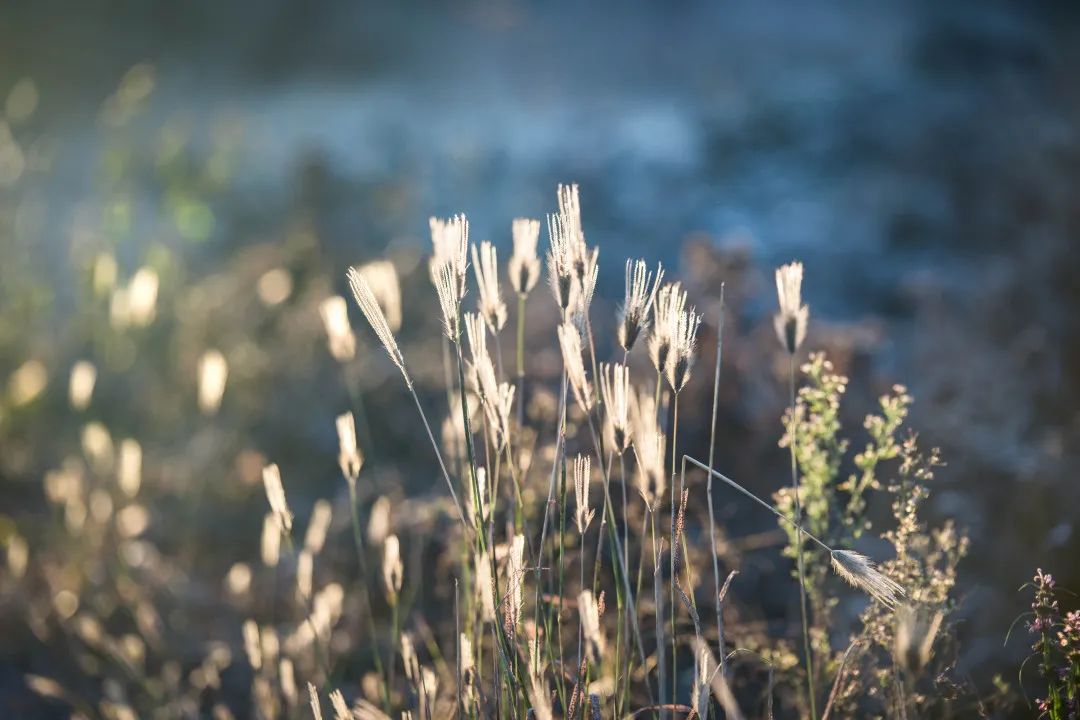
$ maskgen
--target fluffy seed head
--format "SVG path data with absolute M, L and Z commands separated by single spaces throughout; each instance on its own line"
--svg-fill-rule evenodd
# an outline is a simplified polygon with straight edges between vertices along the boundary
M 831 563 L 834 570 L 838 575 L 852 586 L 865 592 L 889 608 L 894 608 L 899 598 L 905 595 L 905 589 L 879 571 L 868 557 L 857 552 L 846 550 L 832 550 L 831 555 Z
M 595 510 L 589 510 L 589 486 L 591 478 L 591 458 L 579 454 L 575 458 L 573 466 L 574 487 L 576 504 L 575 513 L 575 523 L 580 534 L 584 535 L 595 514 Z
M 618 342 L 627 353 L 633 348 L 640 334 L 647 325 L 658 287 L 663 277 L 664 272 L 662 266 L 658 263 L 655 279 L 648 269 L 644 260 L 633 261 L 629 259 L 626 262 L 626 285 L 624 302 L 620 310 L 620 320 L 618 330 Z
M 228 375 L 228 364 L 223 354 L 214 348 L 203 353 L 199 360 L 198 367 L 198 402 L 200 410 L 207 415 L 214 415 L 219 408 L 224 391 Z
M 489 559 L 484 553 L 474 553 L 475 588 L 483 622 L 492 622 L 495 618 L 495 608 L 493 590 L 493 584 Z
M 242 633 L 245 651 L 248 657 L 249 662 L 253 669 L 258 670 L 262 667 L 262 650 L 261 650 L 259 629 L 257 623 L 251 619 L 246 619 L 242 626 Z
M 579 190 L 576 184 L 566 185 L 560 184 L 557 188 L 557 199 L 559 210 L 559 214 L 563 219 L 565 227 L 571 264 L 575 278 L 583 289 L 586 285 L 586 278 L 589 270 L 590 258 L 595 262 L 595 256 L 586 246 L 581 217 Z
M 80 360 L 74 364 L 71 370 L 69 384 L 69 400 L 72 407 L 77 410 L 83 410 L 89 405 L 97 377 L 97 370 L 94 364 L 85 360 Z
M 578 596 L 579 617 L 583 636 L 588 648 L 588 653 L 594 662 L 599 662 L 603 655 L 605 644 L 600 621 L 600 610 L 591 590 L 585 589 Z
M 464 214 L 460 214 L 446 220 L 433 217 L 429 219 L 433 249 L 433 254 L 429 266 L 432 277 L 432 282 L 437 284 L 437 274 L 442 266 L 449 265 L 456 284 L 456 292 L 459 302 L 465 291 L 465 282 L 468 258 L 468 222 Z
M 781 343 L 790 355 L 797 352 L 805 338 L 809 312 L 809 307 L 801 303 L 801 287 L 803 276 L 803 265 L 797 261 L 777 268 L 775 275 L 779 305 L 779 311 L 774 317 L 774 327 Z
M 383 552 L 382 573 L 385 593 L 389 603 L 393 605 L 397 602 L 397 598 L 402 586 L 403 578 L 403 566 L 400 555 L 400 544 L 397 535 L 391 534 L 385 538 L 383 545 Z
M 321 704 L 317 691 L 314 685 L 309 682 L 308 687 L 310 702 L 314 720 L 323 720 Z
M 510 438 L 511 427 L 510 420 L 515 392 L 515 388 L 511 383 L 505 382 L 493 385 L 493 375 L 484 382 L 490 387 L 485 391 L 483 405 L 487 421 L 494 433 L 494 444 L 499 451 L 505 448 Z
M 689 377 L 695 355 L 696 334 L 702 318 L 692 308 L 688 311 L 678 313 L 674 319 L 674 326 L 671 345 L 667 357 L 667 379 L 674 392 L 678 393 L 684 388 Z
M 120 446 L 117 475 L 119 488 L 127 497 L 132 498 L 137 495 L 141 484 L 142 454 L 142 447 L 135 439 L 127 438 L 121 441 Z
M 508 270 L 512 287 L 519 296 L 527 295 L 534 288 L 539 277 L 540 269 L 540 262 L 537 255 L 537 247 L 540 229 L 540 221 L 524 218 L 515 218 L 512 225 L 513 252 L 508 265 Z
M 637 395 L 632 396 L 631 417 L 633 432 L 633 444 L 639 468 L 637 481 L 639 492 L 649 509 L 655 508 L 662 498 L 666 490 L 666 475 L 664 467 L 664 459 L 666 448 L 666 436 L 659 430 L 654 395 L 643 388 Z
M 346 298 L 336 295 L 327 298 L 320 303 L 319 309 L 327 336 L 328 348 L 332 356 L 341 363 L 355 357 L 356 341 L 348 318 Z
M 298 588 L 301 598 L 307 598 L 311 597 L 313 578 L 313 554 L 309 551 L 305 549 L 298 554 L 296 576 Z
M 606 411 L 606 418 L 611 430 L 615 451 L 621 454 L 629 448 L 631 442 L 630 427 L 630 399 L 631 393 L 629 368 L 621 363 L 609 364 L 601 364 L 600 373 L 601 394 Z
M 352 720 L 353 716 L 345 700 L 341 690 L 332 690 L 329 696 L 335 713 L 335 720 Z
M 390 532 L 391 524 L 391 507 L 389 499 L 384 496 L 379 496 L 371 506 L 369 513 L 369 517 L 367 529 L 367 537 L 370 543 L 376 546 L 381 545 Z
M 356 483 L 363 464 L 363 457 L 359 450 L 356 437 L 355 420 L 352 413 L 345 413 L 336 417 L 336 425 L 339 442 L 339 463 L 343 474 L 350 483 Z
M 598 278 L 598 247 L 585 253 L 582 265 L 582 273 L 577 279 L 579 290 L 576 303 L 572 310 L 579 318 L 582 322 L 587 315 L 594 295 Z
M 472 253 L 474 272 L 479 290 L 478 308 L 494 334 L 500 331 L 505 324 L 507 317 L 507 308 L 501 297 L 499 286 L 498 273 L 497 252 L 495 247 L 488 241 L 482 241 L 478 252 L 476 244 L 472 246 Z
M 564 367 L 571 385 L 576 400 L 584 413 L 588 414 L 594 406 L 595 398 L 585 372 L 582 351 L 581 339 L 578 328 L 571 322 L 564 322 L 558 329 L 558 335 L 564 363 Z
M 315 503 L 305 535 L 304 548 L 313 555 L 320 553 L 325 544 L 332 517 L 332 509 L 330 503 L 325 500 L 320 500 Z
M 650 336 L 649 347 L 650 358 L 655 368 L 658 373 L 665 372 L 677 327 L 678 317 L 684 312 L 687 298 L 687 294 L 682 290 L 679 282 L 664 285 L 657 293 L 655 301 L 653 329 Z
M 482 526 L 486 523 L 489 513 L 489 493 L 487 485 L 487 479 L 486 468 L 481 466 L 476 469 L 476 487 L 479 494 L 478 498 L 474 496 L 474 492 L 472 483 L 466 483 L 466 491 L 468 496 L 470 509 L 479 509 L 479 522 Z
M 435 283 L 443 325 L 444 333 L 449 340 L 455 343 L 460 339 L 460 329 L 459 310 L 463 293 L 459 291 L 453 265 L 445 262 L 434 271 Z
M 291 532 L 293 516 L 288 507 L 279 469 L 275 463 L 263 468 L 263 481 L 269 504 L 281 531 Z
M 568 221 L 562 214 L 548 214 L 548 226 L 550 247 L 547 260 L 549 284 L 554 298 L 564 318 L 568 317 L 575 304 L 579 288 L 574 276 L 572 239 Z
M 265 514 L 261 537 L 260 552 L 263 564 L 268 567 L 276 567 L 280 559 L 281 528 L 279 521 L 274 512 Z
M 486 332 L 483 318 L 480 313 L 464 313 L 464 321 L 467 340 L 473 365 L 478 368 L 481 364 L 491 364 L 491 359 L 488 353 L 486 342 Z
M 404 359 L 399 349 L 384 313 L 364 275 L 356 268 L 350 268 L 348 272 L 348 279 L 355 299 L 361 310 L 392 361 L 396 364 L 403 374 L 405 373 Z
M 508 580 L 508 589 L 504 622 L 506 632 L 511 637 L 515 636 L 517 625 L 520 620 L 523 600 L 523 582 L 525 573 L 524 562 L 524 535 L 518 534 L 512 540 L 508 558 L 507 572 Z

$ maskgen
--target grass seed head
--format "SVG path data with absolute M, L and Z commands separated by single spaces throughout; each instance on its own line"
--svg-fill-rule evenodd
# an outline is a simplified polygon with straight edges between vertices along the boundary
M 658 291 L 654 305 L 654 319 L 649 344 L 649 354 L 654 367 L 658 373 L 665 373 L 674 340 L 678 318 L 684 311 L 687 298 L 686 292 L 682 290 L 679 282 L 666 284 Z
M 356 436 L 355 420 L 352 413 L 345 413 L 336 417 L 336 427 L 339 440 L 339 464 L 342 472 L 350 484 L 355 484 L 359 476 L 363 463 L 363 457 L 359 449 Z
M 593 408 L 595 400 L 584 366 L 580 332 L 577 326 L 571 322 L 564 322 L 558 329 L 558 335 L 564 363 L 564 368 L 569 380 L 575 398 L 584 413 L 588 414 Z
M 403 374 L 405 373 L 404 359 L 384 313 L 373 291 L 364 275 L 356 268 L 350 268 L 348 272 L 348 278 L 355 300 L 390 358 Z
M 534 288 L 538 280 L 540 272 L 540 263 L 537 253 L 537 247 L 540 229 L 540 221 L 524 218 L 515 218 L 512 225 L 513 251 L 508 265 L 508 269 L 511 285 L 519 296 L 525 296 Z
M 589 509 L 589 486 L 591 479 L 591 462 L 590 457 L 578 454 L 574 460 L 573 471 L 575 498 L 575 522 L 580 535 L 584 535 L 595 514 L 595 510 Z
M 629 367 L 620 363 L 609 364 L 603 363 L 600 367 L 600 378 L 601 394 L 606 412 L 606 418 L 614 444 L 614 450 L 620 455 L 628 449 L 631 443 L 630 422 L 630 402 L 631 392 Z
M 292 528 L 293 516 L 289 509 L 283 487 L 279 468 L 275 463 L 264 467 L 262 474 L 266 493 L 271 510 L 278 522 L 281 531 L 288 533 Z
M 228 364 L 223 354 L 214 348 L 203 353 L 198 362 L 198 402 L 200 410 L 206 415 L 213 415 L 218 411 L 225 388 L 228 372 Z
M 356 340 L 349 321 L 347 309 L 347 303 L 344 297 L 335 295 L 327 298 L 320 303 L 319 310 L 327 337 L 328 350 L 337 361 L 344 362 L 355 358 Z
M 648 325 L 649 317 L 656 295 L 657 289 L 663 277 L 663 267 L 658 263 L 655 277 L 650 273 L 644 260 L 635 261 L 628 259 L 626 263 L 626 285 L 624 302 L 621 308 L 617 340 L 626 353 L 631 351 L 641 333 Z
M 472 246 L 473 267 L 479 290 L 479 297 L 478 308 L 493 333 L 501 331 L 507 321 L 507 308 L 502 299 L 499 287 L 499 273 L 496 248 L 489 241 L 483 241 L 478 250 L 476 245 Z
M 803 265 L 797 261 L 777 268 L 775 275 L 779 306 L 779 311 L 774 317 L 774 326 L 781 343 L 789 354 L 797 353 L 805 338 L 809 314 L 809 307 L 801 303 L 801 287 L 803 276 Z
M 831 563 L 834 570 L 838 575 L 852 586 L 865 592 L 889 608 L 894 608 L 899 598 L 905 595 L 905 589 L 879 571 L 868 557 L 857 552 L 846 550 L 832 550 L 831 555 Z
M 674 318 L 674 325 L 670 349 L 667 355 L 667 364 L 666 373 L 669 384 L 675 393 L 680 393 L 688 381 L 695 356 L 696 335 L 702 318 L 692 308 L 688 311 L 680 312 Z

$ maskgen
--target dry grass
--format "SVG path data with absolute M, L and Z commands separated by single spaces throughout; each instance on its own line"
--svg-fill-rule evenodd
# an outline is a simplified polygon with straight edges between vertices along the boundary
M 374 422 L 357 387 L 349 385 L 355 411 L 325 421 L 328 434 L 337 431 L 344 502 L 319 501 L 304 527 L 291 499 L 305 496 L 303 474 L 279 471 L 272 450 L 261 469 L 266 495 L 261 536 L 244 543 L 251 555 L 228 568 L 222 591 L 233 609 L 196 653 L 176 640 L 181 609 L 207 600 L 188 596 L 186 549 L 154 544 L 140 470 L 146 450 L 130 437 L 116 443 L 105 424 L 86 424 L 81 455 L 46 474 L 43 497 L 53 511 L 47 523 L 7 532 L 6 617 L 15 617 L 43 646 L 74 648 L 70 667 L 56 668 L 57 682 L 36 682 L 36 693 L 56 697 L 83 717 L 322 717 L 325 697 L 335 717 L 609 717 L 686 715 L 733 717 L 885 714 L 898 717 L 948 716 L 963 701 L 950 683 L 952 590 L 966 541 L 952 526 L 928 527 L 917 513 L 938 460 L 901 431 L 911 399 L 900 387 L 866 421 L 867 447 L 852 457 L 837 412 L 847 383 L 820 354 L 798 367 L 810 314 L 801 301 L 801 264 L 778 270 L 777 352 L 789 371 L 790 406 L 781 427 L 793 474 L 770 503 L 712 466 L 721 372 L 722 303 L 714 324 L 688 304 L 689 292 L 643 260 L 626 260 L 626 293 L 617 317 L 593 318 L 600 249 L 586 244 L 577 186 L 559 186 L 557 212 L 547 219 L 549 298 L 537 293 L 539 221 L 514 220 L 514 253 L 505 269 L 489 242 L 470 247 L 466 217 L 432 221 L 431 298 L 405 298 L 393 264 L 380 262 L 347 271 L 352 294 L 371 331 L 355 335 L 341 296 L 320 299 L 327 351 L 347 379 L 356 363 L 375 373 L 374 344 L 382 345 L 402 383 L 380 391 L 410 397 L 421 423 L 394 427 L 450 502 L 373 499 L 364 455 L 387 455 L 364 441 Z M 745 622 L 756 610 L 738 607 L 739 558 L 720 549 L 729 543 L 713 509 L 734 501 L 745 514 L 767 509 L 777 517 L 794 569 L 791 597 L 800 596 L 800 628 Z M 200 351 L 196 403 L 209 422 L 221 417 L 227 385 L 242 370 L 213 348 Z M 441 373 L 421 357 L 417 376 L 398 333 L 409 332 L 409 307 L 423 306 L 443 324 Z M 679 409 L 712 401 L 708 463 L 685 454 Z M 152 324 L 156 276 L 124 287 L 122 323 Z M 718 336 L 711 398 L 691 380 L 703 327 Z M 71 371 L 70 404 L 76 413 L 91 405 L 97 372 L 84 360 Z M 19 368 L 12 396 L 24 405 L 43 390 L 42 368 Z M 206 512 L 206 487 L 192 487 L 174 497 L 187 518 Z M 429 582 L 453 602 L 417 605 L 416 594 Z M 892 502 L 892 515 L 875 531 L 874 497 Z M 535 372 L 534 353 L 560 358 L 556 372 Z M 429 528 L 439 542 L 424 546 L 410 537 L 416 524 Z M 529 330 L 527 306 L 548 308 L 546 321 Z M 503 276 L 519 301 L 513 318 L 503 297 Z M 427 397 L 441 374 L 446 402 Z M 877 566 L 856 547 L 887 558 Z M 611 337 L 598 337 L 593 328 L 612 328 Z M 694 507 L 708 505 L 707 525 Z

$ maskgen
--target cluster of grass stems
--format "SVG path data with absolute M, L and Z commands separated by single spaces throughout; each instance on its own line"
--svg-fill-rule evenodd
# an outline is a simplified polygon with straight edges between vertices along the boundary
M 935 462 L 895 439 L 909 400 L 902 390 L 882 399 L 882 414 L 866 420 L 873 442 L 854 459 L 859 471 L 836 493 L 845 443 L 837 439 L 836 406 L 844 383 L 820 355 L 801 368 L 811 382 L 800 390 L 797 371 L 810 311 L 801 301 L 802 265 L 794 262 L 775 271 L 779 306 L 774 320 L 789 398 L 782 443 L 790 452 L 790 474 L 769 503 L 715 467 L 726 307 L 722 283 L 706 318 L 688 303 L 688 291 L 642 259 L 625 261 L 626 289 L 611 342 L 595 335 L 591 309 L 599 271 L 599 249 L 586 244 L 577 186 L 558 186 L 557 210 L 547 217 L 548 252 L 539 256 L 540 221 L 514 220 L 512 256 L 504 267 L 491 243 L 470 244 L 467 218 L 432 219 L 429 269 L 440 323 L 446 417 L 435 424 L 396 336 L 402 325 L 400 287 L 392 264 L 383 261 L 348 269 L 350 293 L 400 377 L 424 431 L 416 450 L 432 459 L 449 503 L 437 503 L 454 603 L 440 616 L 425 618 L 412 609 L 404 544 L 395 533 L 387 500 L 366 503 L 364 450 L 371 451 L 369 418 L 353 366 L 360 345 L 350 326 L 346 298 L 333 296 L 320 305 L 331 354 L 342 371 L 352 409 L 335 421 L 358 580 L 353 591 L 334 581 L 317 588 L 315 568 L 332 527 L 330 502 L 317 502 L 303 539 L 295 535 L 287 478 L 271 463 L 261 473 L 270 510 L 264 518 L 260 556 L 272 573 L 269 625 L 248 619 L 241 630 L 250 672 L 251 703 L 258 717 L 323 717 L 323 698 L 337 719 L 419 718 L 773 717 L 774 703 L 815 720 L 859 708 L 859 689 L 872 677 L 879 704 L 891 703 L 903 717 L 924 706 L 925 669 L 942 624 L 963 543 L 943 534 L 930 545 L 916 510 Z M 750 510 L 771 512 L 785 530 L 799 596 L 799 632 L 755 639 L 729 628 L 725 603 L 738 573 L 721 549 L 722 530 L 715 511 L 722 493 Z M 165 662 L 157 679 L 141 672 L 147 649 L 129 635 L 117 642 L 61 591 L 52 604 L 83 644 L 126 671 L 154 704 L 170 696 L 178 669 Z M 893 458 L 902 460 L 893 494 L 897 529 L 883 535 L 897 555 L 879 567 L 849 548 L 866 526 L 864 493 L 881 487 L 877 466 Z M 703 319 L 715 330 L 708 455 L 697 459 L 680 448 L 680 405 L 699 401 L 701 382 L 690 386 Z M 76 537 L 92 522 L 106 523 L 113 507 L 60 472 L 46 480 L 46 493 Z M 526 328 L 527 302 L 546 273 L 557 328 L 550 339 L 562 358 L 557 376 L 534 376 L 526 349 L 540 344 L 540 333 Z M 834 651 L 828 638 L 836 591 L 825 584 L 834 574 L 870 597 L 859 632 L 841 654 Z M 192 693 L 178 695 L 179 715 L 199 715 L 207 689 L 219 690 L 230 656 L 216 647 L 189 677 Z M 208 418 L 217 412 L 229 372 L 224 355 L 211 349 L 199 361 L 199 407 Z M 114 688 L 96 709 L 41 681 L 38 685 L 71 701 L 82 716 L 136 717 L 125 696 Z M 91 466 L 114 451 L 105 428 L 88 426 L 82 442 Z M 135 480 L 121 467 L 121 495 L 136 497 L 141 449 L 123 444 L 120 465 L 135 463 Z M 686 530 L 690 503 L 708 506 L 707 542 L 693 541 Z M 93 366 L 72 372 L 72 404 L 85 405 L 93 388 Z M 237 563 L 225 580 L 231 594 L 253 594 L 251 568 Z M 367 648 L 341 648 L 334 627 L 346 615 L 362 618 L 352 631 Z M 20 578 L 26 571 L 27 547 L 16 535 L 8 541 L 9 568 Z M 530 398 L 555 392 L 554 419 L 525 410 Z M 141 519 L 130 508 L 116 513 L 120 536 Z M 204 492 L 199 485 L 184 512 L 196 518 Z M 226 702 L 209 707 L 215 719 L 233 717 Z M 898 660 L 882 665 L 869 648 L 893 652 Z M 131 613 L 149 628 L 151 611 L 141 604 Z M 735 663 L 754 662 L 754 671 L 736 678 Z M 694 563 L 707 553 L 712 562 L 702 571 Z M 502 299 L 508 283 L 516 314 Z M 616 347 L 614 358 L 597 357 L 604 347 Z M 504 343 L 515 357 L 504 363 Z

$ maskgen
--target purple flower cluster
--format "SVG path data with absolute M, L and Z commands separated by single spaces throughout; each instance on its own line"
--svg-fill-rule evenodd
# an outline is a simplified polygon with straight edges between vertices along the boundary
M 1040 661 L 1040 671 L 1047 684 L 1047 697 L 1036 701 L 1040 716 L 1056 720 L 1080 720 L 1080 623 L 1080 611 L 1071 611 L 1063 616 L 1055 594 L 1055 582 L 1053 576 L 1039 569 L 1033 580 L 1035 595 L 1031 606 L 1033 617 L 1027 628 L 1035 637 L 1032 649 Z

